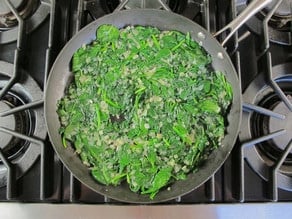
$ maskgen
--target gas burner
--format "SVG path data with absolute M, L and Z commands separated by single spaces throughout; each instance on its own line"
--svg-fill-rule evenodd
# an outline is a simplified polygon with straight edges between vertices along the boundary
M 269 109 L 276 113 L 280 113 L 280 114 L 285 116 L 285 120 L 281 121 L 273 117 L 264 116 L 255 112 L 251 118 L 252 124 L 252 137 L 257 138 L 277 131 L 282 129 L 286 129 L 286 133 L 280 136 L 273 138 L 273 139 L 258 145 L 259 148 L 263 154 L 273 161 L 277 161 L 283 152 L 283 151 L 288 144 L 291 138 L 292 134 L 292 126 L 291 120 L 292 113 L 288 109 L 285 104 L 281 101 L 277 95 L 273 93 L 266 96 L 258 105 L 264 108 Z M 292 165 L 292 153 L 290 153 L 284 162 L 284 164 L 288 165 Z M 291 98 L 292 91 L 284 90 L 284 92 L 287 96 Z M 285 85 L 281 84 L 282 90 Z
M 4 127 L 13 130 L 15 130 L 16 122 L 14 114 L 9 116 L 4 117 L 0 117 L 0 124 Z M 12 136 L 9 135 L 4 133 L 0 133 L 0 136 L 2 143 L 0 146 L 1 149 L 5 149 L 5 147 L 9 145 L 12 139 Z M 6 111 L 10 109 L 11 109 L 10 104 L 3 101 L 0 101 L 0 111 Z
M 31 112 L 27 111 L 23 111 L 18 113 L 12 114 L 4 117 L 0 117 L 0 121 L 1 127 L 3 127 L 26 135 L 30 135 L 32 129 L 31 124 L 33 123 L 32 118 Z M 20 139 L 14 137 L 6 133 L 0 132 L 0 138 L 3 139 L 0 146 L 6 157 L 11 160 L 17 157 L 21 152 L 24 147 L 26 142 Z M 25 103 L 19 95 L 10 92 L 4 96 L 0 102 L 0 112 L 3 112 L 18 106 L 24 105 Z
M 281 4 L 279 6 L 275 11 L 270 21 L 272 26 L 278 29 L 285 28 L 285 27 L 292 19 L 292 1 L 290 0 L 282 0 Z M 264 16 L 265 16 L 273 9 L 278 2 L 279 1 L 274 1 L 261 11 Z
M 269 127 L 270 133 L 279 130 L 283 129 L 286 130 L 286 134 L 281 136 L 282 137 L 277 137 L 273 139 L 273 144 L 282 151 L 283 151 L 288 144 L 291 138 L 292 134 L 292 122 L 291 124 L 292 118 L 292 112 L 290 112 L 284 103 L 279 100 L 278 99 L 277 103 L 273 109 L 274 112 L 281 114 L 285 116 L 285 120 L 284 120 L 280 122 L 271 116 L 269 123 Z M 288 91 L 286 93 L 288 96 L 289 101 L 292 102 L 292 92 Z M 288 161 L 292 161 L 292 152 L 289 153 L 291 154 Z
M 285 133 L 272 139 L 245 148 L 244 156 L 248 163 L 254 171 L 264 179 L 269 180 L 272 167 L 280 158 L 285 148 L 291 140 L 292 132 L 292 114 L 287 107 L 268 84 L 264 74 L 259 74 L 248 87 L 243 94 L 243 101 L 272 111 L 286 117 L 282 119 L 271 117 L 255 112 L 249 113 L 243 112 L 241 130 L 239 136 L 241 142 L 245 142 L 285 129 Z M 275 81 L 291 102 L 292 100 L 292 63 L 288 64 L 285 64 L 274 66 L 272 70 Z M 278 177 L 278 187 L 292 192 L 292 153 L 290 153 L 286 158 L 277 175 Z
M 286 133 L 280 136 L 274 138 L 268 141 L 263 144 L 259 143 L 259 147 L 264 155 L 268 156 L 272 161 L 277 161 L 283 152 L 283 151 L 288 144 L 291 139 L 292 133 L 292 127 L 291 118 L 292 114 L 282 101 L 279 98 L 277 94 L 271 93 L 264 97 L 257 105 L 264 108 L 269 109 L 274 112 L 285 116 L 285 119 L 281 120 L 273 117 L 269 117 L 255 112 L 251 118 L 252 124 L 251 128 L 252 132 L 252 137 L 257 138 L 277 131 L 282 129 L 286 129 Z M 284 83 L 279 82 L 282 88 L 288 99 L 292 100 L 292 91 L 290 86 L 290 92 Z M 292 151 L 288 156 L 283 164 L 292 165 Z
M 5 30 L 10 29 L 15 26 L 16 26 L 18 22 L 16 17 L 15 16 L 9 8 L 5 1 L 1 1 L 0 6 L 0 30 Z M 26 0 L 28 1 L 20 0 L 12 0 L 11 2 L 12 4 L 18 12 L 20 16 L 24 19 L 25 19 L 29 16 L 34 12 L 38 5 L 38 0 Z
M 26 33 L 30 33 L 31 32 L 42 23 L 49 13 L 50 11 L 50 0 L 10 0 L 10 1 L 23 20 L 25 21 Z M 8 43 L 16 40 L 18 35 L 18 22 L 16 17 L 10 9 L 6 1 L 2 0 L 0 3 L 0 44 Z
M 125 7 L 127 9 L 139 8 L 143 7 L 144 1 L 145 3 L 144 7 L 147 8 L 161 9 L 162 7 L 158 0 L 149 0 L 145 1 L 139 0 L 129 0 L 129 1 Z M 188 0 L 162 0 L 162 2 L 166 4 L 172 11 L 178 13 L 182 13 L 188 4 Z M 113 12 L 118 5 L 123 1 L 120 0 L 102 0 L 100 1 L 102 6 L 107 13 L 109 13 Z
M 41 151 L 40 146 L 30 142 L 15 137 L 0 131 L 0 139 L 1 137 L 0 147 L 6 158 L 11 162 L 17 166 L 17 178 L 21 177 L 33 164 L 39 156 Z M 0 127 L 11 130 L 24 135 L 34 137 L 40 139 L 45 139 L 46 135 L 45 121 L 42 107 L 36 107 L 8 115 L 9 116 L 0 116 Z M 43 99 L 43 93 L 40 88 L 34 80 L 24 72 L 21 72 L 21 78 L 4 96 L 0 101 L 0 114 L 6 111 L 26 104 L 35 101 Z M 6 62 L 0 61 L 0 89 L 2 89 L 12 75 L 13 69 L 13 65 Z M 7 170 L 6 168 L 0 159 L 0 187 L 6 186 Z
M 290 0 L 283 0 L 269 21 L 268 26 L 269 24 L 269 28 L 268 28 L 270 40 L 272 42 L 284 45 L 292 45 L 291 27 L 292 17 L 292 1 Z M 272 10 L 273 10 L 278 1 L 273 1 L 270 4 L 255 16 L 254 16 L 246 22 L 247 27 L 253 32 L 259 35 L 261 35 L 263 31 L 263 21 L 267 14 Z M 250 1 L 246 1 L 248 2 L 244 5 L 246 6 Z

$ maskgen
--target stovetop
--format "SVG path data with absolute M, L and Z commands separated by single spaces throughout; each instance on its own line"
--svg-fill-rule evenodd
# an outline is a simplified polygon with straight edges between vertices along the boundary
M 5 202 L 86 203 L 120 203 L 96 193 L 80 183 L 62 164 L 55 153 L 47 136 L 43 108 L 43 102 L 46 80 L 54 60 L 66 42 L 87 24 L 112 11 L 120 4 L 119 0 L 47 0 L 11 1 L 5 0 L 0 3 L 0 148 L 0 201 Z M 292 158 L 291 145 L 292 53 L 291 41 L 292 23 L 292 1 L 275 1 L 249 20 L 228 43 L 226 48 L 240 77 L 243 99 L 243 115 L 240 133 L 231 155 L 220 169 L 204 184 L 190 193 L 163 204 L 214 203 L 225 203 L 287 201 L 292 201 Z M 227 24 L 239 12 L 243 10 L 250 1 L 236 0 L 232 1 L 222 0 L 169 0 L 164 2 L 176 13 L 181 14 L 198 23 L 213 33 Z M 132 1 L 126 6 L 127 10 L 140 6 L 144 1 Z M 159 8 L 159 4 L 147 2 L 146 7 Z M 222 40 L 226 36 L 223 34 L 218 40 Z M 15 7 L 8 7 L 10 1 Z

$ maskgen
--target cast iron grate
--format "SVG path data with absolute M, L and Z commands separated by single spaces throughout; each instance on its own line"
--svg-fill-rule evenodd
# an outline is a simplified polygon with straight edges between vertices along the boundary
M 17 20 L 17 25 L 11 29 L 0 32 L 1 43 L 16 41 L 16 47 L 14 50 L 14 55 L 13 64 L 2 61 L 0 62 L 1 70 L 0 68 L 1 77 L 4 78 L 1 82 L 0 99 L 1 103 L 9 104 L 9 107 L 4 107 L 0 114 L 2 122 L 6 118 L 19 118 L 16 122 L 16 127 L 20 125 L 21 119 L 25 121 L 32 131 L 21 131 L 21 129 L 11 129 L 12 126 L 5 126 L 5 124 L 0 124 L 0 128 L 1 136 L 6 135 L 11 141 L 15 141 L 19 144 L 24 141 L 25 149 L 18 159 L 14 159 L 10 153 L 7 153 L 5 145 L 1 145 L 0 150 L 1 169 L 7 173 L 2 177 L 3 181 L 3 186 L 6 187 L 6 200 L 26 200 L 30 197 L 20 198 L 24 189 L 19 184 L 18 179 L 22 176 L 32 167 L 36 160 L 40 159 L 39 184 L 39 201 L 44 200 L 47 196 L 48 183 L 52 182 L 48 178 L 49 175 L 47 170 L 49 153 L 47 151 L 47 147 L 45 141 L 47 132 L 46 131 L 43 113 L 43 92 L 44 88 L 41 89 L 31 76 L 22 70 L 22 66 L 24 62 L 23 50 L 26 48 L 25 41 L 28 33 L 42 22 L 49 13 L 54 14 L 55 6 L 55 1 L 41 1 L 38 8 L 35 12 L 37 17 L 37 21 L 28 18 L 24 19 L 19 12 L 10 1 L 5 0 L 4 3 Z M 50 30 L 49 43 L 45 57 L 47 65 L 50 63 L 52 32 Z M 49 66 L 46 67 L 43 75 L 44 81 L 48 74 Z M 53 28 L 53 16 L 50 16 L 51 28 Z M 27 118 L 18 115 L 28 114 Z M 4 144 L 3 140 L 0 144 Z M 28 121 L 29 119 L 35 122 Z M 13 143 L 9 142 L 14 147 Z

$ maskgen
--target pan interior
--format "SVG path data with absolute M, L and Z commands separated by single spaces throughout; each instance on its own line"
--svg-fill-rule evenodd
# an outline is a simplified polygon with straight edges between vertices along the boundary
M 133 9 L 113 13 L 103 17 L 89 24 L 71 39 L 63 49 L 57 58 L 51 70 L 46 90 L 45 109 L 46 121 L 50 138 L 56 152 L 62 161 L 78 180 L 93 190 L 97 192 L 119 201 L 135 203 L 151 203 L 160 202 L 172 199 L 185 194 L 193 190 L 202 184 L 216 172 L 224 162 L 230 153 L 235 142 L 239 129 L 241 117 L 241 99 L 239 81 L 235 70 L 225 50 L 207 31 L 197 24 L 179 15 L 167 11 L 151 9 Z M 170 189 L 160 191 L 154 199 L 150 200 L 148 196 L 141 195 L 134 193 L 128 189 L 127 185 L 123 184 L 115 187 L 98 184 L 91 176 L 87 167 L 83 165 L 80 159 L 74 152 L 72 148 L 64 148 L 61 137 L 58 131 L 60 126 L 57 110 L 58 101 L 63 97 L 65 91 L 72 79 L 72 74 L 70 70 L 70 63 L 74 52 L 84 44 L 88 44 L 95 39 L 96 29 L 103 24 L 111 24 L 121 28 L 131 25 L 136 26 L 136 25 L 156 27 L 161 30 L 176 30 L 185 33 L 189 33 L 194 40 L 200 43 L 205 50 L 212 56 L 212 67 L 216 70 L 223 72 L 231 85 L 233 90 L 233 97 L 232 104 L 228 118 L 228 126 L 226 129 L 226 134 L 222 142 L 222 147 L 212 152 L 209 157 L 198 171 L 189 175 L 186 180 L 177 181 L 170 186 Z

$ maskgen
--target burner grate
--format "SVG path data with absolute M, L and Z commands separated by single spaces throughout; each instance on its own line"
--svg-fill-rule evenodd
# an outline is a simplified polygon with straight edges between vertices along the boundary
M 259 74 L 256 79 L 252 82 L 243 94 L 243 98 L 246 102 L 244 105 L 245 114 L 243 114 L 242 126 L 242 130 L 239 136 L 243 142 L 240 153 L 241 153 L 241 162 L 240 166 L 243 168 L 244 158 L 245 158 L 253 169 L 263 178 L 273 185 L 273 181 L 269 182 L 272 174 L 271 169 L 279 162 L 281 163 L 275 171 L 278 176 L 277 178 L 279 181 L 276 188 L 271 185 L 272 191 L 276 191 L 278 187 L 286 190 L 291 191 L 292 189 L 291 179 L 292 173 L 292 167 L 290 161 L 290 150 L 286 155 L 286 151 L 289 146 L 291 139 L 291 125 L 291 121 L 289 121 L 291 112 L 288 106 L 277 92 L 271 84 L 271 79 L 263 74 Z M 291 71 L 292 63 L 275 66 L 271 68 L 271 72 L 274 72 L 272 80 L 286 97 L 291 93 L 291 88 L 292 76 Z M 241 180 L 244 185 L 243 169 L 241 169 Z M 242 193 L 242 199 L 244 199 L 244 194 Z M 277 110 L 280 106 L 281 110 Z M 272 125 L 276 122 L 277 125 Z
M 269 201 L 279 201 L 279 190 L 282 189 L 288 191 L 292 191 L 292 167 L 290 162 L 291 154 L 291 119 L 292 103 L 289 97 L 291 94 L 292 70 L 292 63 L 288 63 L 272 66 L 272 60 L 270 40 L 270 36 L 272 27 L 268 25 L 270 20 L 276 10 L 283 1 L 278 1 L 269 11 L 261 24 L 262 30 L 260 37 L 262 43 L 260 47 L 261 51 L 258 60 L 263 62 L 262 71 L 251 83 L 247 88 L 243 94 L 243 98 L 244 102 L 243 107 L 244 112 L 242 122 L 242 126 L 239 138 L 242 143 L 239 152 L 240 181 L 239 198 L 241 202 L 246 201 L 245 168 L 244 161 L 246 160 L 252 169 L 265 180 L 268 188 L 265 195 Z
M 68 0 L 64 1 L 42 0 L 31 18 L 24 19 L 18 16 L 17 26 L 11 29 L 0 32 L 0 48 L 1 60 L 6 47 L 10 47 L 10 58 L 0 61 L 0 133 L 8 137 L 7 142 L 17 138 L 20 148 L 16 150 L 22 152 L 17 156 L 9 156 L 5 147 L 0 142 L 0 201 L 11 201 L 72 203 L 123 204 L 107 197 L 97 194 L 78 181 L 61 163 L 52 149 L 51 144 L 46 136 L 46 130 L 43 119 L 43 100 L 46 81 L 53 61 L 59 51 L 69 39 L 88 23 L 110 12 L 119 5 L 121 1 L 101 0 Z M 238 37 L 244 28 L 234 35 L 227 45 L 227 49 L 241 79 L 241 83 L 247 87 L 244 92 L 242 131 L 231 155 L 222 168 L 200 187 L 188 194 L 162 204 L 178 205 L 187 204 L 241 202 L 292 201 L 292 166 L 290 162 L 292 146 L 290 130 L 291 110 L 291 99 L 287 94 L 291 93 L 292 60 L 287 46 L 272 43 L 275 36 L 269 23 L 269 19 L 273 19 L 273 6 L 266 14 L 265 21 L 261 20 L 257 24 L 261 31 L 255 35 L 251 28 L 243 36 Z M 212 33 L 226 25 L 237 14 L 238 2 L 245 6 L 247 1 L 206 0 L 169 1 L 167 5 L 175 11 L 202 25 Z M 35 39 L 42 35 L 34 34 L 43 28 L 47 28 L 43 55 L 37 60 L 43 68 L 39 74 L 35 73 L 36 69 L 25 64 L 25 59 L 33 53 L 27 49 L 34 50 L 27 43 L 31 36 Z M 18 128 L 12 123 L 7 126 L 2 124 L 5 119 L 12 119 L 19 120 L 19 114 L 23 115 L 22 120 L 31 120 L 29 127 Z M 264 120 L 265 131 L 258 134 L 255 130 L 251 131 L 252 121 L 258 116 L 260 123 Z M 270 94 L 276 99 L 273 107 L 261 102 L 264 98 L 268 98 Z M 266 154 L 265 149 L 272 144 L 278 149 L 277 153 Z M 1 101 L 8 101 L 18 104 L 8 107 L 2 107 Z M 35 24 L 31 19 L 39 13 L 43 14 Z M 255 93 L 251 94 L 250 87 L 260 89 L 260 94 Z M 26 88 L 25 83 L 29 83 L 30 89 Z M 17 94 L 18 102 L 12 95 Z M 273 124 L 283 122 L 277 127 Z M 285 142 L 277 141 L 285 138 Z M 260 130 L 262 124 L 257 124 Z M 15 42 L 8 45 L 11 40 Z M 104 3 L 108 4 L 106 9 Z M 280 49 L 274 51 L 275 47 Z
M 32 194 L 28 197 L 26 191 L 39 194 L 38 200 L 43 200 L 48 197 L 52 187 L 51 170 L 47 168 L 48 165 L 55 166 L 51 164 L 52 156 L 45 141 L 47 135 L 42 104 L 44 95 L 42 90 L 33 78 L 26 72 L 22 68 L 24 56 L 24 46 L 26 42 L 26 37 L 33 25 L 34 29 L 45 18 L 49 11 L 53 15 L 55 7 L 51 6 L 50 1 L 42 1 L 35 13 L 39 13 L 37 22 L 30 24 L 31 20 L 26 20 L 21 16 L 20 12 L 16 10 L 10 1 L 3 2 L 11 9 L 11 13 L 17 18 L 17 26 L 13 29 L 0 32 L 0 43 L 5 43 L 16 40 L 16 47 L 14 54 L 13 64 L 4 61 L 0 61 L 0 95 L 1 105 L 9 103 L 9 107 L 1 107 L 0 117 L 1 121 L 15 119 L 15 127 L 13 127 L 13 120 L 10 125 L 0 124 L 0 134 L 8 138 L 6 143 L 1 140 L 0 155 L 0 179 L 1 199 L 12 200 L 25 200 L 29 197 L 34 197 Z M 35 168 L 34 165 L 40 159 L 39 184 L 39 192 L 34 191 L 34 188 L 23 188 L 22 185 L 26 185 L 21 177 L 28 174 L 29 170 Z M 51 44 L 49 44 L 46 56 L 46 62 L 49 66 L 51 55 Z M 43 77 L 47 77 L 49 67 L 47 66 Z M 21 150 L 21 154 L 14 155 L 9 153 L 16 152 Z M 51 15 L 51 28 L 53 28 L 53 18 Z M 49 38 L 52 39 L 53 32 L 51 29 Z M 24 145 L 21 149 L 14 148 Z M 3 188 L 5 193 L 5 197 L 3 197 Z M 16 140 L 16 145 L 11 141 Z M 11 36 L 12 31 L 15 35 Z M 54 6 L 54 1 L 51 2 Z
M 18 4 L 17 1 L 12 1 L 12 3 L 8 0 L 4 0 L 0 6 L 3 8 L 9 8 L 10 24 L 2 25 L 7 27 L 3 28 L 1 24 L 3 20 L 4 24 L 8 19 L 7 15 L 0 15 L 0 44 L 6 44 L 15 41 L 19 38 L 18 33 L 19 33 L 18 28 L 23 28 L 20 32 L 25 31 L 25 33 L 30 33 L 36 29 L 40 24 L 44 22 L 50 11 L 50 0 L 43 0 L 41 1 L 37 0 L 33 0 L 25 1 L 25 7 L 22 12 L 17 10 L 14 6 Z M 23 27 L 24 19 L 25 21 L 25 27 Z

